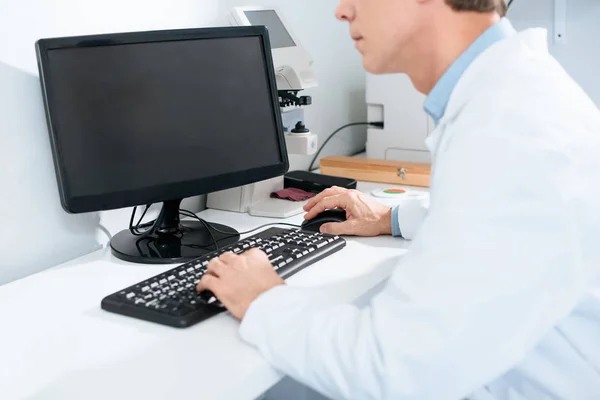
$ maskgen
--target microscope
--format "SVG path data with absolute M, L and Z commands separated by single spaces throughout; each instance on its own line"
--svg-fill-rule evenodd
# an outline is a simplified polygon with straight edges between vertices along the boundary
M 312 104 L 311 96 L 301 94 L 304 90 L 316 87 L 318 83 L 313 67 L 313 60 L 290 29 L 277 9 L 270 7 L 247 6 L 231 8 L 229 15 L 229 24 L 235 26 L 265 25 L 269 31 L 279 100 L 287 150 L 289 154 L 308 155 L 315 154 L 318 149 L 318 136 L 311 132 L 304 120 L 304 109 Z M 304 212 L 302 208 L 305 202 L 294 202 L 270 197 L 271 193 L 283 189 L 283 176 L 273 179 L 219 192 L 212 193 L 207 196 L 207 207 L 221 210 L 250 213 L 249 215 L 278 218 L 285 218 Z

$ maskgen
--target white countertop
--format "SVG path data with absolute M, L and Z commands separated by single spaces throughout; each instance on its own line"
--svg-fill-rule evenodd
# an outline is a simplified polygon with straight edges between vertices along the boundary
M 124 262 L 113 257 L 109 249 L 104 249 L 51 269 L 0 287 L 0 399 L 192 399 L 254 399 L 283 377 L 265 361 L 256 350 L 243 342 L 238 335 L 239 323 L 227 312 L 185 329 L 177 329 L 114 314 L 101 310 L 100 301 L 105 296 L 171 268 L 174 265 L 143 265 Z M 388 277 L 409 243 L 392 237 L 348 238 L 346 248 L 314 264 L 287 280 L 290 285 L 304 286 L 326 291 L 340 300 L 352 301 Z M 276 220 L 207 209 L 198 215 L 211 222 L 219 222 L 243 231 Z M 361 183 L 358 188 L 366 193 L 377 187 L 387 187 L 391 185 Z M 301 223 L 302 215 L 285 220 L 290 223 Z

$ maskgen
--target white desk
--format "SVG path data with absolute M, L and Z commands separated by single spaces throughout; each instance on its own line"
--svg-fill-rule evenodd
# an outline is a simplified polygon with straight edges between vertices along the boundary
M 123 262 L 113 257 L 107 248 L 52 269 L 0 287 L 0 399 L 24 399 L 255 399 L 282 378 L 254 349 L 240 340 L 238 333 L 239 323 L 227 312 L 189 328 L 181 330 L 106 312 L 100 309 L 100 301 L 104 296 L 173 267 L 173 265 L 140 265 Z M 344 301 L 352 301 L 389 276 L 399 256 L 404 253 L 407 242 L 389 237 L 372 238 L 348 238 L 345 249 L 305 269 L 288 280 L 291 285 L 314 287 Z M 229 225 L 241 231 L 250 229 L 273 220 L 241 214 L 208 210 L 198 214 L 204 219 Z M 364 191 L 383 186 L 378 184 L 360 184 L 359 189 Z M 300 223 L 303 217 L 297 216 L 285 222 Z

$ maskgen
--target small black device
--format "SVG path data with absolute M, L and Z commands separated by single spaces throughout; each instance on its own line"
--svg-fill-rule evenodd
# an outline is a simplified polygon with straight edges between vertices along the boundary
M 191 260 L 213 250 L 213 235 L 220 246 L 235 243 L 240 237 L 233 228 L 213 223 L 216 230 L 201 222 L 179 221 L 181 199 L 252 183 L 282 175 L 289 169 L 269 38 L 265 26 L 251 26 L 124 33 L 38 40 L 36 46 L 41 85 L 61 202 L 66 212 L 81 213 L 160 203 L 164 205 L 153 227 L 143 233 L 125 229 L 114 236 L 110 244 L 112 253 L 120 259 L 141 263 L 177 263 Z M 248 139 L 261 144 L 249 150 Z
M 295 188 L 314 193 L 319 193 L 324 190 L 331 187 L 336 186 L 348 189 L 356 189 L 357 185 L 357 181 L 353 179 L 324 175 L 306 171 L 292 171 L 284 174 L 284 188 Z
M 346 211 L 342 209 L 330 209 L 324 211 L 320 213 L 312 219 L 304 221 L 301 226 L 302 230 L 306 231 L 315 232 L 320 232 L 320 226 L 326 223 L 346 222 Z
M 195 288 L 206 271 L 206 267 L 211 259 L 229 251 L 239 254 L 251 248 L 259 248 L 266 252 L 273 267 L 282 278 L 287 278 L 319 260 L 336 252 L 344 247 L 346 243 L 344 239 L 337 236 L 301 231 L 293 229 L 271 228 L 264 231 L 148 279 L 104 298 L 101 305 L 104 310 L 149 321 L 180 328 L 188 327 L 222 312 L 225 310 L 210 292 L 197 293 Z

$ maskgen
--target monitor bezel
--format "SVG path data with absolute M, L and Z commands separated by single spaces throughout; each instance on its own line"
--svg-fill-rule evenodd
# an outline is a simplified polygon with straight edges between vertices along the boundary
M 44 105 L 61 203 L 64 210 L 70 213 L 82 213 L 116 209 L 191 197 L 236 187 L 272 178 L 285 174 L 289 168 L 289 161 L 285 141 L 281 113 L 280 113 L 272 53 L 268 34 L 265 26 L 251 26 L 249 27 L 232 27 L 202 28 L 122 33 L 43 39 L 36 41 L 36 52 Z M 93 47 L 155 42 L 242 37 L 258 36 L 261 41 L 276 128 L 281 162 L 272 165 L 205 178 L 182 182 L 176 182 L 139 189 L 86 196 L 73 196 L 66 180 L 66 171 L 58 139 L 60 133 L 53 122 L 54 106 L 47 100 L 53 92 L 52 84 L 48 82 L 49 65 L 48 52 L 52 50 L 82 47 Z

